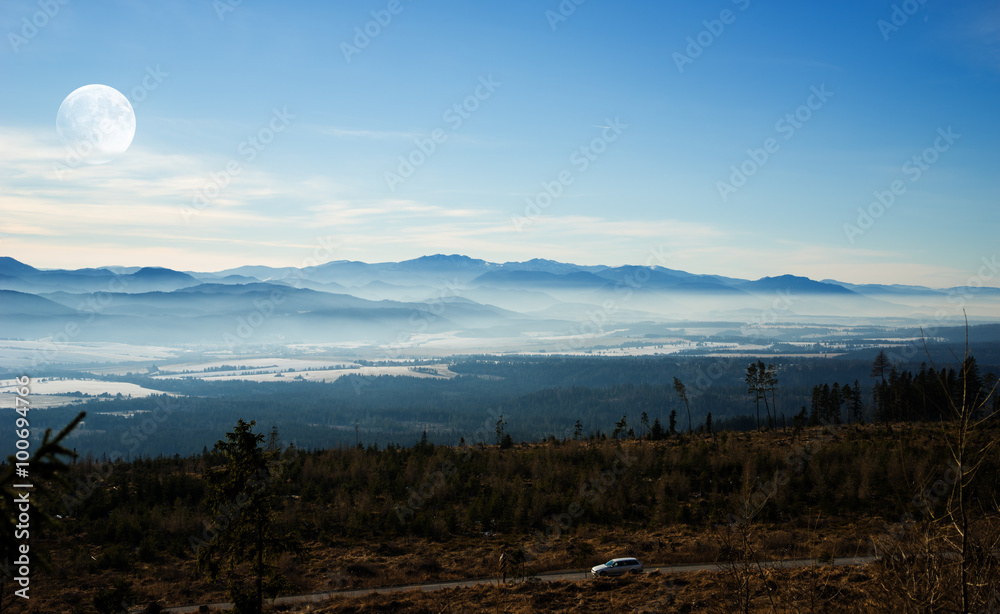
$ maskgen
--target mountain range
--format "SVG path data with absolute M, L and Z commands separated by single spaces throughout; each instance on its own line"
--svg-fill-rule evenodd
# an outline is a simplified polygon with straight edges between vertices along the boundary
M 960 302 L 976 316 L 1000 316 L 1000 288 L 932 288 L 908 285 L 861 285 L 786 275 L 751 280 L 715 275 L 700 275 L 658 266 L 585 266 L 540 259 L 518 262 L 493 263 L 465 256 L 440 254 L 399 262 L 368 263 L 341 260 L 304 268 L 248 266 L 213 272 L 177 271 L 165 268 L 113 266 L 81 269 L 39 269 L 9 257 L 0 257 L 0 336 L 9 339 L 42 339 L 58 337 L 70 325 L 72 340 L 152 344 L 198 344 L 209 345 L 315 343 L 412 343 L 438 335 L 475 339 L 572 334 L 588 321 L 601 328 L 639 323 L 676 324 L 685 320 L 743 322 L 760 325 L 803 318 L 922 318 Z

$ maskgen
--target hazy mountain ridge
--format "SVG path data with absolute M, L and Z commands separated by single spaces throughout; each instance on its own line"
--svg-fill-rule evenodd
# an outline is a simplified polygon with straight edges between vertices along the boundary
M 71 315 L 77 313 L 76 309 L 71 308 L 52 300 L 31 294 L 10 290 L 0 290 L 0 314 L 5 316 L 21 314 L 50 315 Z
M 419 344 L 445 341 L 508 338 L 512 349 L 530 347 L 538 338 L 563 339 L 555 347 L 578 347 L 576 336 L 599 338 L 615 330 L 626 330 L 622 335 L 648 337 L 650 331 L 691 320 L 740 320 L 753 328 L 797 319 L 888 318 L 926 317 L 945 304 L 960 317 L 953 297 L 967 299 L 974 316 L 1000 317 L 1000 289 L 934 289 L 916 286 L 858 285 L 786 275 L 751 280 L 689 273 L 657 266 L 584 266 L 541 259 L 518 262 L 493 263 L 465 256 L 440 254 L 399 262 L 368 263 L 338 260 L 307 268 L 248 266 L 214 272 L 177 271 L 158 267 L 108 267 L 73 270 L 42 270 L 8 257 L 0 258 L 0 337 L 16 339 L 50 339 L 71 322 L 78 327 L 74 340 L 151 343 L 254 344 L 320 343 Z
M 580 285 L 601 285 L 599 279 L 641 287 L 664 288 L 695 284 L 702 288 L 717 287 L 758 290 L 784 289 L 803 293 L 880 294 L 892 293 L 938 295 L 970 288 L 933 288 L 922 286 L 882 284 L 854 284 L 827 279 L 819 281 L 804 277 L 784 274 L 752 280 L 713 275 L 695 274 L 663 267 L 583 265 L 540 259 L 518 262 L 493 263 L 460 255 L 438 254 L 400 262 L 369 263 L 341 260 L 304 268 L 249 265 L 215 272 L 178 271 L 161 267 L 128 267 L 114 266 L 80 269 L 38 269 L 9 257 L 0 257 L 0 286 L 11 285 L 13 280 L 44 285 L 67 284 L 61 290 L 80 289 L 86 281 L 120 279 L 123 287 L 115 290 L 129 293 L 149 291 L 145 285 L 156 285 L 156 290 L 166 291 L 208 283 L 237 284 L 259 282 L 285 283 L 292 286 L 302 282 L 332 283 L 348 288 L 371 284 L 420 285 L 429 277 L 439 280 L 453 278 L 461 283 L 511 281 L 534 283 L 541 281 L 564 282 Z M 993 288 L 984 288 L 985 292 L 1000 291 Z

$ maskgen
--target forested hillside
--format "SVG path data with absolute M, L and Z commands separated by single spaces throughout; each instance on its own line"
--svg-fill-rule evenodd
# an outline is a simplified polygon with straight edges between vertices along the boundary
M 727 546 L 719 527 L 732 526 L 750 504 L 756 555 L 764 558 L 853 556 L 870 552 L 899 521 L 922 523 L 945 513 L 950 500 L 937 491 L 950 465 L 946 439 L 957 436 L 956 426 L 894 424 L 777 430 L 764 433 L 673 435 L 662 441 L 598 439 L 506 447 L 493 445 L 437 446 L 427 442 L 406 448 L 349 447 L 311 452 L 289 446 L 279 452 L 264 486 L 276 497 L 275 529 L 289 553 L 281 558 L 281 569 L 292 582 L 289 591 L 300 592 L 438 578 L 490 575 L 497 548 L 523 552 L 533 570 L 585 567 L 604 560 L 609 552 L 626 552 L 652 564 L 726 560 Z M 206 506 L 209 471 L 225 460 L 214 450 L 202 455 L 127 462 L 78 461 L 70 470 L 71 491 L 39 502 L 61 519 L 39 544 L 56 554 L 57 572 L 39 577 L 40 587 L 56 580 L 72 588 L 68 593 L 84 599 L 121 581 L 133 583 L 141 600 L 172 598 L 193 601 L 219 592 L 194 569 L 195 552 L 233 519 L 212 516 Z M 1000 456 L 986 456 L 965 495 L 979 502 L 995 501 L 1000 492 Z M 980 450 L 1000 435 L 995 426 L 974 432 L 966 442 L 971 450 Z M 154 577 L 172 578 L 169 585 L 149 581 Z M 179 594 L 168 586 L 185 586 Z

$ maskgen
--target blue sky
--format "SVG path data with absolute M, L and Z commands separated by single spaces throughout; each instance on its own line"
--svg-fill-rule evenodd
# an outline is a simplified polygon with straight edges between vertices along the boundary
M 318 260 L 401 260 L 436 253 L 461 253 L 498 262 L 539 257 L 588 264 L 655 264 L 696 272 L 753 278 L 787 273 L 857 282 L 1000 286 L 1000 273 L 982 263 L 997 261 L 1000 142 L 1000 8 L 992 2 L 846 0 L 834 3 L 735 1 L 640 2 L 516 0 L 500 3 L 417 0 L 266 3 L 248 0 L 99 3 L 11 0 L 0 9 L 0 214 L 0 252 L 39 267 L 146 265 L 205 271 L 246 264 L 301 265 Z M 114 86 L 133 102 L 137 131 L 129 152 L 106 165 L 65 166 L 67 151 L 55 131 L 55 114 L 66 94 L 90 82 Z M 895 185 L 897 192 L 889 209 L 872 202 Z M 743 184 L 733 168 L 752 171 Z

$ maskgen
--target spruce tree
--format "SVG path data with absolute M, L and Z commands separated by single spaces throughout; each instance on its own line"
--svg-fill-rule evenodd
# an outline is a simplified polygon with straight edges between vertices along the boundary
M 275 502 L 273 469 L 278 455 L 277 445 L 272 445 L 270 450 L 264 447 L 264 435 L 252 432 L 255 421 L 247 423 L 241 419 L 226 437 L 215 444 L 214 451 L 220 454 L 224 464 L 210 469 L 206 476 L 209 486 L 206 502 L 214 520 L 214 537 L 198 548 L 198 566 L 214 581 L 222 574 L 226 578 L 229 595 L 237 614 L 261 614 L 265 596 L 275 596 L 286 583 L 273 561 L 283 548 L 275 533 L 273 523 Z

